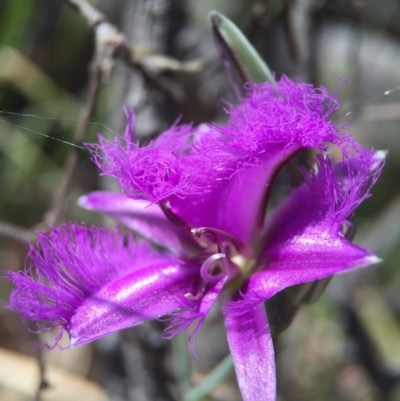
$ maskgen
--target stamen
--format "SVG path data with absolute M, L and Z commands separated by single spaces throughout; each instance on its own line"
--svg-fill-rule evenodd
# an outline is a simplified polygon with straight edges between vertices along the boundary
M 193 234 L 198 236 L 201 235 L 208 234 L 212 236 L 214 241 L 218 248 L 219 254 L 225 255 L 222 261 L 223 270 L 229 279 L 233 278 L 240 274 L 240 268 L 235 263 L 231 261 L 231 248 L 234 247 L 238 252 L 240 248 L 243 249 L 247 246 L 229 234 L 217 229 L 209 228 L 199 228 L 197 229 L 193 229 L 191 230 Z M 227 237 L 230 241 L 227 243 L 223 243 L 220 237 L 221 236 Z M 247 253 L 246 251 L 243 253 Z
M 179 227 L 188 228 L 187 224 L 178 216 L 174 213 L 172 212 L 170 204 L 168 202 L 166 203 L 160 203 L 159 205 L 161 209 L 169 220 L 177 226 Z
M 216 260 L 227 257 L 224 253 L 216 253 L 207 258 L 202 265 L 200 271 L 200 273 L 204 281 L 211 283 L 217 282 L 218 281 L 227 274 L 226 273 L 223 268 L 222 271 L 218 274 L 214 274 L 208 270 L 210 267 Z
M 229 245 L 221 244 L 223 243 L 218 242 L 218 250 L 226 255 L 227 256 L 221 260 L 223 268 L 228 278 L 231 279 L 240 275 L 241 271 L 240 267 L 234 262 L 232 260 L 230 256 L 231 256 L 231 252 Z
M 220 237 L 227 239 L 236 249 L 239 253 L 246 257 L 251 258 L 253 253 L 251 249 L 248 246 L 238 239 L 230 234 L 222 230 L 217 229 L 208 227 L 198 227 L 200 228 L 195 228 L 191 230 L 192 234 L 196 236 L 206 235 L 208 234 L 212 236 L 217 243 Z
M 186 296 L 184 297 L 191 301 L 196 301 L 200 300 L 203 296 L 205 292 L 206 287 L 206 283 L 203 282 L 200 286 L 198 291 L 196 295 L 194 295 L 191 293 L 187 293 L 183 296 Z

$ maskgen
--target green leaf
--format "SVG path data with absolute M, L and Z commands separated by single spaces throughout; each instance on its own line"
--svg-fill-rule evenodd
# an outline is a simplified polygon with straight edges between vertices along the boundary
M 236 25 L 226 17 L 216 11 L 212 11 L 209 15 L 209 17 L 214 38 L 225 68 L 236 93 L 240 93 L 245 82 L 267 82 L 275 83 L 273 75 L 268 67 L 256 50 Z

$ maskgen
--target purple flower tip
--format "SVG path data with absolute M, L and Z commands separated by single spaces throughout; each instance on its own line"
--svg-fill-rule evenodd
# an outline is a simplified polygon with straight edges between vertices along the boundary
M 330 142 L 345 148 L 360 148 L 350 136 L 341 134 L 336 126 L 328 120 L 329 115 L 338 109 L 338 99 L 324 88 L 316 88 L 312 85 L 290 80 L 285 76 L 275 85 L 268 83 L 249 85 L 248 95 L 239 106 L 228 108 L 230 119 L 226 126 L 213 125 L 194 128 L 190 125 L 174 126 L 144 147 L 139 147 L 131 134 L 125 134 L 122 143 L 117 139 L 109 141 L 100 136 L 100 145 L 89 145 L 95 162 L 104 174 L 116 177 L 127 195 L 138 198 L 144 198 L 154 202 L 166 201 L 175 196 L 180 198 L 212 192 L 221 180 L 229 180 L 233 175 L 247 166 L 262 165 L 269 159 L 292 150 L 313 147 L 325 150 L 324 142 Z M 133 132 L 133 111 L 130 111 L 126 132 Z
M 122 234 L 105 228 L 97 227 L 88 228 L 83 225 L 74 224 L 69 226 L 65 225 L 55 228 L 49 233 L 39 233 L 37 247 L 30 246 L 28 257 L 29 263 L 24 272 L 8 272 L 7 276 L 15 285 L 8 307 L 19 313 L 26 319 L 36 322 L 40 330 L 47 330 L 46 323 L 59 326 L 70 334 L 71 346 L 87 342 L 114 331 L 140 323 L 149 318 L 156 318 L 176 309 L 188 306 L 188 301 L 182 296 L 177 296 L 172 306 L 166 302 L 167 311 L 163 308 L 145 306 L 146 299 L 135 299 L 142 296 L 141 292 L 145 287 L 147 296 L 152 291 L 163 292 L 158 287 L 171 284 L 171 276 L 178 275 L 180 280 L 187 279 L 194 272 L 186 265 L 186 272 L 182 273 L 181 263 L 172 256 L 159 254 L 151 250 L 147 244 L 135 245 L 130 237 L 124 238 Z M 185 283 L 185 290 L 192 288 Z M 150 287 L 157 280 L 156 286 Z M 124 290 L 126 295 L 122 296 Z

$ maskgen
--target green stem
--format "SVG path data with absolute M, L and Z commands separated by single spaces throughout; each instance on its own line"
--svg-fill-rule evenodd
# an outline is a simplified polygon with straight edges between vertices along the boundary
M 200 401 L 212 391 L 218 384 L 224 380 L 231 371 L 233 367 L 233 363 L 230 353 L 208 374 L 201 384 L 189 390 L 183 399 L 183 401 Z
M 172 341 L 173 363 L 174 368 L 174 372 L 178 381 L 181 391 L 184 392 L 188 391 L 191 386 L 190 375 L 190 365 L 188 355 L 188 350 L 187 339 L 185 333 L 181 333 L 174 337 Z

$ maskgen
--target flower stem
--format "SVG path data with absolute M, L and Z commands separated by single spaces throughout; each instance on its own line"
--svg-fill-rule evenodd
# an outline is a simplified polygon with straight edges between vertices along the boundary
M 188 355 L 187 344 L 187 339 L 185 333 L 181 333 L 173 338 L 172 341 L 173 361 L 175 374 L 179 383 L 179 386 L 182 392 L 185 392 L 189 390 L 191 386 L 190 375 L 190 367 Z
M 233 363 L 230 353 L 212 370 L 201 384 L 189 390 L 183 399 L 183 401 L 200 401 L 204 397 L 210 393 L 220 382 L 224 380 L 231 371 L 233 367 Z

